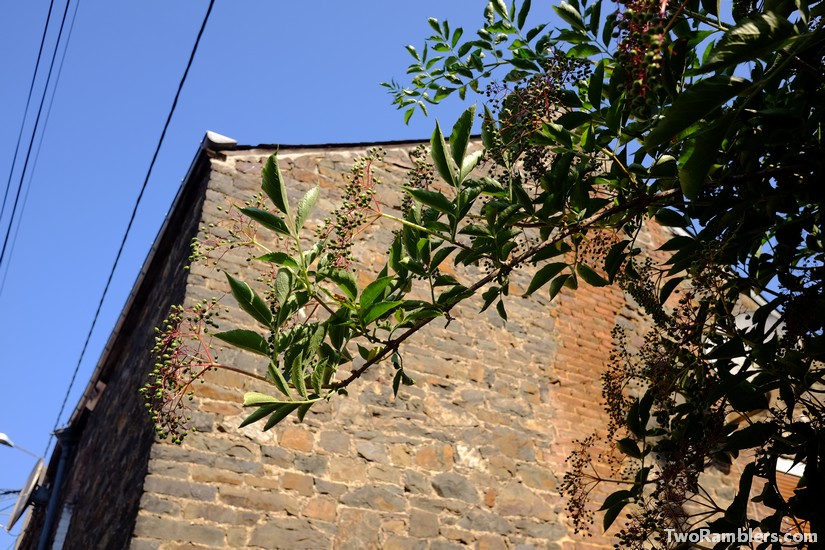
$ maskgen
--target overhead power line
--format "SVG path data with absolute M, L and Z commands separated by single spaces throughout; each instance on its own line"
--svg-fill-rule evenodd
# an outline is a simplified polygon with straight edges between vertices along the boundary
M 34 175 L 36 171 L 37 164 L 48 124 L 57 89 L 59 84 L 61 75 L 72 34 L 80 2 L 80 0 L 77 0 L 69 26 L 64 48 L 59 62 L 54 84 L 47 109 L 31 168 L 28 181 L 21 206 L 19 215 L 16 222 L 2 276 L 0 279 L 0 296 L 2 296 L 13 255 L 20 227 L 25 211 L 26 206 Z M 60 46 L 56 43 L 55 47 L 56 49 Z M 2 219 L 2 212 L 0 212 L 0 219 Z M 36 136 L 33 132 L 32 139 Z M 48 92 L 44 87 L 44 93 Z
M 140 203 L 150 178 L 155 163 L 178 102 L 180 95 L 198 48 L 200 41 L 214 5 L 214 0 L 210 0 L 209 4 L 189 57 L 186 67 L 179 83 L 178 87 L 145 177 L 137 198 L 119 248 L 100 299 L 89 330 L 56 419 L 53 431 L 57 429 L 90 341 L 104 302 L 135 218 Z M 46 448 L 46 453 L 54 436 L 52 433 Z
M 0 221 L 5 211 L 14 171 L 25 127 L 25 122 L 27 118 L 30 105 L 43 51 L 44 46 L 48 31 L 52 11 L 54 4 L 54 0 L 51 0 L 42 36 L 35 66 L 25 106 L 15 149 L 4 194 L 2 205 L 0 208 Z M 36 124 L 32 131 L 30 142 L 33 141 L 36 130 Z M 44 87 L 43 95 L 45 98 L 46 90 Z M 55 51 L 58 45 L 56 42 Z

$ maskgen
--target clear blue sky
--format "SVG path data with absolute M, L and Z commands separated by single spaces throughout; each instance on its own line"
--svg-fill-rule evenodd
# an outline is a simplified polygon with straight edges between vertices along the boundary
M 63 426 L 78 401 L 175 194 L 206 130 L 213 130 L 245 144 L 272 143 L 298 144 L 372 141 L 429 137 L 435 121 L 417 115 L 407 127 L 378 82 L 395 78 L 403 82 L 410 59 L 403 46 L 410 43 L 420 47 L 431 31 L 425 20 L 431 15 L 473 31 L 481 20 L 485 0 L 419 0 L 412 2 L 319 0 L 300 2 L 264 0 L 217 0 L 87 352 L 62 417 L 57 416 L 132 209 L 207 6 L 208 0 L 120 2 L 81 0 L 36 166 L 31 159 L 24 184 L 25 208 L 15 218 L 13 254 L 0 265 L 0 338 L 2 383 L 0 387 L 0 430 L 21 446 L 42 455 L 54 425 Z M 5 190 L 49 1 L 6 2 L 0 24 L 3 77 L 0 94 L 0 190 Z M 0 446 L 0 489 L 20 489 L 35 460 L 26 454 Z M 57 0 L 42 64 L 47 67 L 66 0 Z M 22 150 L 13 175 L 10 199 L 0 225 L 0 240 L 4 235 L 26 148 Z M 40 71 L 22 145 L 27 144 L 46 74 Z M 436 116 L 449 126 L 462 108 L 456 103 L 437 109 Z M 0 524 L 6 525 L 12 500 L 0 498 Z M 535 17 L 549 17 L 551 2 L 534 5 Z M 9 547 L 14 540 L 2 530 L 0 548 Z

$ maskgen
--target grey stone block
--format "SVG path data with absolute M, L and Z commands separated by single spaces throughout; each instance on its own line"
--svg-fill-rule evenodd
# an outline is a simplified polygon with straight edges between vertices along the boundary
M 466 478 L 458 474 L 451 472 L 444 472 L 435 476 L 432 481 L 432 485 L 438 495 L 447 498 L 459 499 L 472 504 L 478 503 L 479 499 L 478 493 L 474 485 Z

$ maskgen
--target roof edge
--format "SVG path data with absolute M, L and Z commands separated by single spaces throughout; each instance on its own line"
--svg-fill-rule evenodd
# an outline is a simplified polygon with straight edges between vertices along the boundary
M 127 317 L 143 284 L 145 278 L 156 255 L 161 242 L 170 225 L 172 215 L 178 207 L 185 190 L 202 162 L 207 161 L 210 151 L 216 151 L 234 149 L 236 142 L 230 138 L 213 132 L 207 131 L 201 141 L 197 151 L 184 177 L 179 185 L 174 198 L 167 211 L 150 249 L 133 284 L 129 294 L 124 304 L 117 321 L 110 334 L 84 390 L 74 410 L 66 423 L 67 427 L 71 426 L 79 420 L 86 408 L 86 404 L 96 395 L 96 386 L 105 370 L 109 356 L 120 334 Z

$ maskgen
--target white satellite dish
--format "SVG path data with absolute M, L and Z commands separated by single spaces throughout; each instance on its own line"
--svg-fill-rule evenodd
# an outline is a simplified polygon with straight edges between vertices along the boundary
M 5 529 L 10 532 L 30 503 L 41 503 L 45 501 L 40 493 L 42 488 L 42 477 L 45 471 L 42 457 L 37 462 L 28 477 L 24 486 L 19 493 L 17 500 L 10 515 L 9 521 Z

